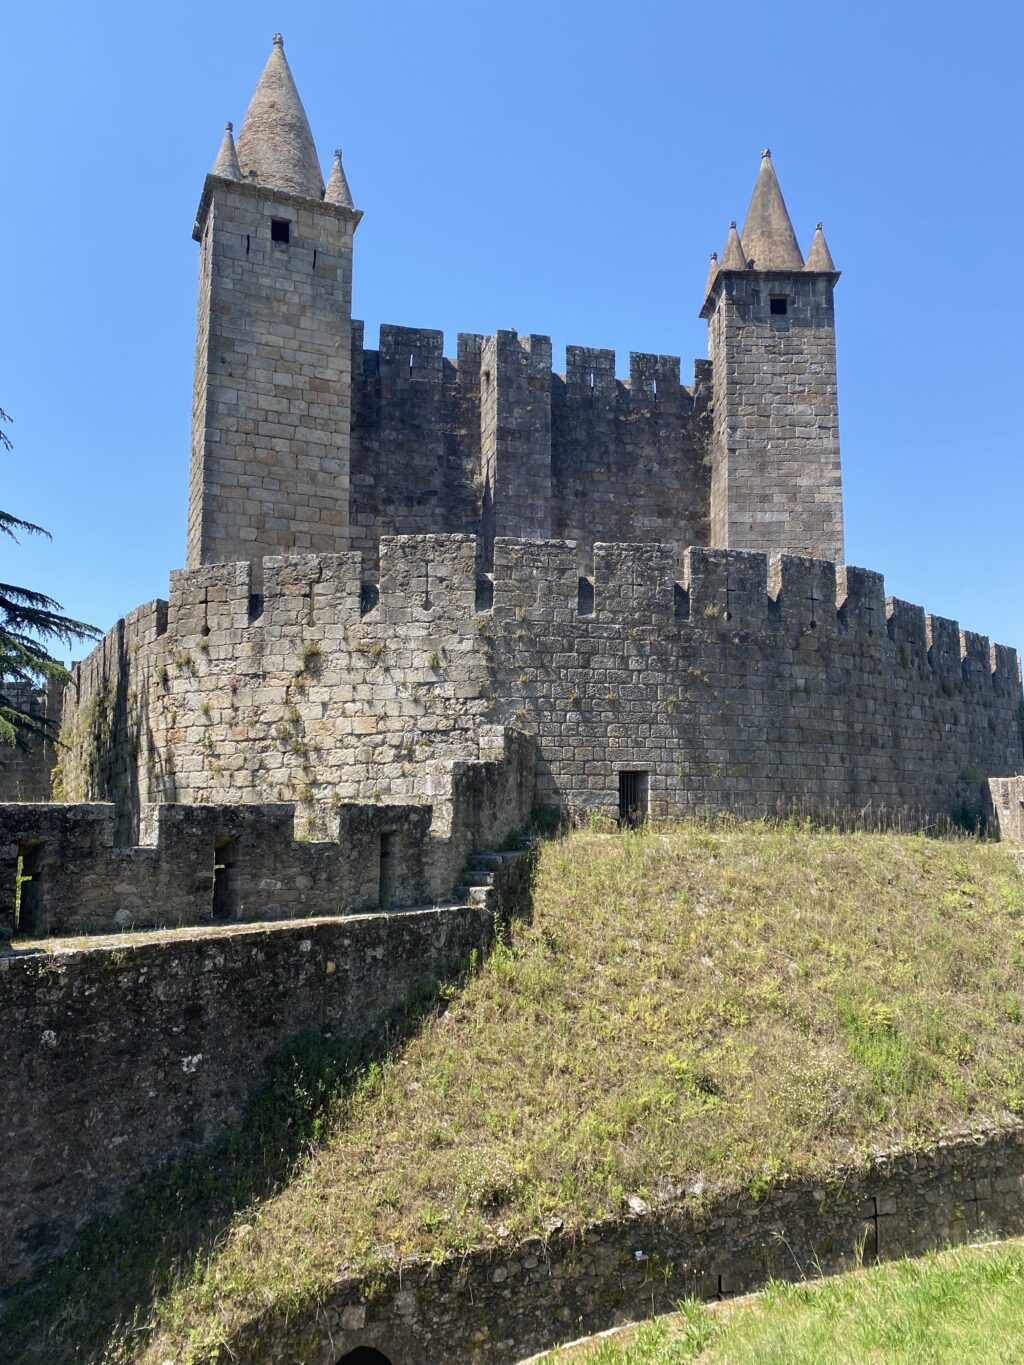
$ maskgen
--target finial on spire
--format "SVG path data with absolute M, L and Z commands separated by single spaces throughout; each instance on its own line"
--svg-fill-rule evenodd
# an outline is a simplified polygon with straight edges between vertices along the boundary
M 223 179 L 236 180 L 242 179 L 233 136 L 233 122 L 227 121 L 221 144 L 210 173 Z
M 278 32 L 274 37 L 272 50 L 248 108 L 238 139 L 238 158 L 244 177 L 263 185 L 318 201 L 324 195 L 324 183 L 310 127 L 284 52 L 282 35 Z
M 808 254 L 805 269 L 809 271 L 836 274 L 836 268 L 822 230 L 822 223 L 818 221 L 810 250 Z
M 353 209 L 354 205 L 342 162 L 342 149 L 335 149 L 332 168 L 324 195 L 324 202 L 333 204 L 348 209 Z
M 742 238 L 748 261 L 756 270 L 802 270 L 804 263 L 774 169 L 769 148 L 762 150 L 761 165 L 742 231 Z

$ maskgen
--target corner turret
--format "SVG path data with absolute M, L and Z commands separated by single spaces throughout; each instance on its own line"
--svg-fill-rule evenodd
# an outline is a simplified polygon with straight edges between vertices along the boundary
M 819 224 L 805 265 L 768 149 L 764 150 L 742 233 L 732 224 L 718 269 L 709 275 L 701 316 L 708 320 L 714 403 L 712 450 L 710 544 L 715 547 L 763 552 L 782 551 L 843 562 L 844 546 L 838 419 L 833 292 L 838 276 Z
M 212 176 L 238 181 L 242 178 L 233 137 L 233 125 L 230 121 L 226 123 L 221 145 L 210 172 Z
M 343 166 L 341 149 L 336 149 L 334 153 L 334 160 L 324 197 L 325 202 L 343 207 L 352 210 L 354 207 L 350 189 Z

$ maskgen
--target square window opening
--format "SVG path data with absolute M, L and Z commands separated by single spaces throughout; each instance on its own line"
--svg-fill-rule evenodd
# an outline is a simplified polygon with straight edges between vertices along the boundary
M 289 220 L 276 219 L 271 219 L 271 237 L 272 241 L 277 243 L 288 244 L 290 240 L 290 224 Z
M 784 296 L 770 296 L 770 314 L 777 316 L 785 316 L 788 312 L 788 299 Z

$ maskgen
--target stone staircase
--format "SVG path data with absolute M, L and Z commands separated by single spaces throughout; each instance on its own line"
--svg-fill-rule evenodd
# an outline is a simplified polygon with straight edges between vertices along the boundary
M 512 882 L 518 882 L 526 869 L 525 861 L 532 856 L 534 840 L 529 840 L 523 848 L 508 851 L 475 853 L 469 856 L 460 884 L 453 891 L 453 899 L 456 904 L 476 905 L 493 910 L 498 910 Z

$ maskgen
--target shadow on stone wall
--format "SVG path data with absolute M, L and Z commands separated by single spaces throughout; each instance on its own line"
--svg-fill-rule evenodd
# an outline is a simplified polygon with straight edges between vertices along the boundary
M 0 1298 L 0 1332 L 8 1365 L 45 1358 L 53 1364 L 96 1358 L 111 1335 L 148 1320 L 154 1303 L 171 1285 L 180 1269 L 206 1257 L 238 1210 L 266 1199 L 289 1182 L 324 1132 L 332 1109 L 354 1091 L 370 1068 L 398 1055 L 428 1019 L 444 1012 L 465 973 L 453 968 L 439 983 L 421 982 L 379 1028 L 360 1042 L 338 1045 L 314 1036 L 303 1037 L 282 1051 L 272 1064 L 269 1081 L 248 1108 L 237 1130 L 208 1150 L 149 1175 L 121 1212 L 91 1224 L 69 1250 L 32 1283 L 15 1285 Z

